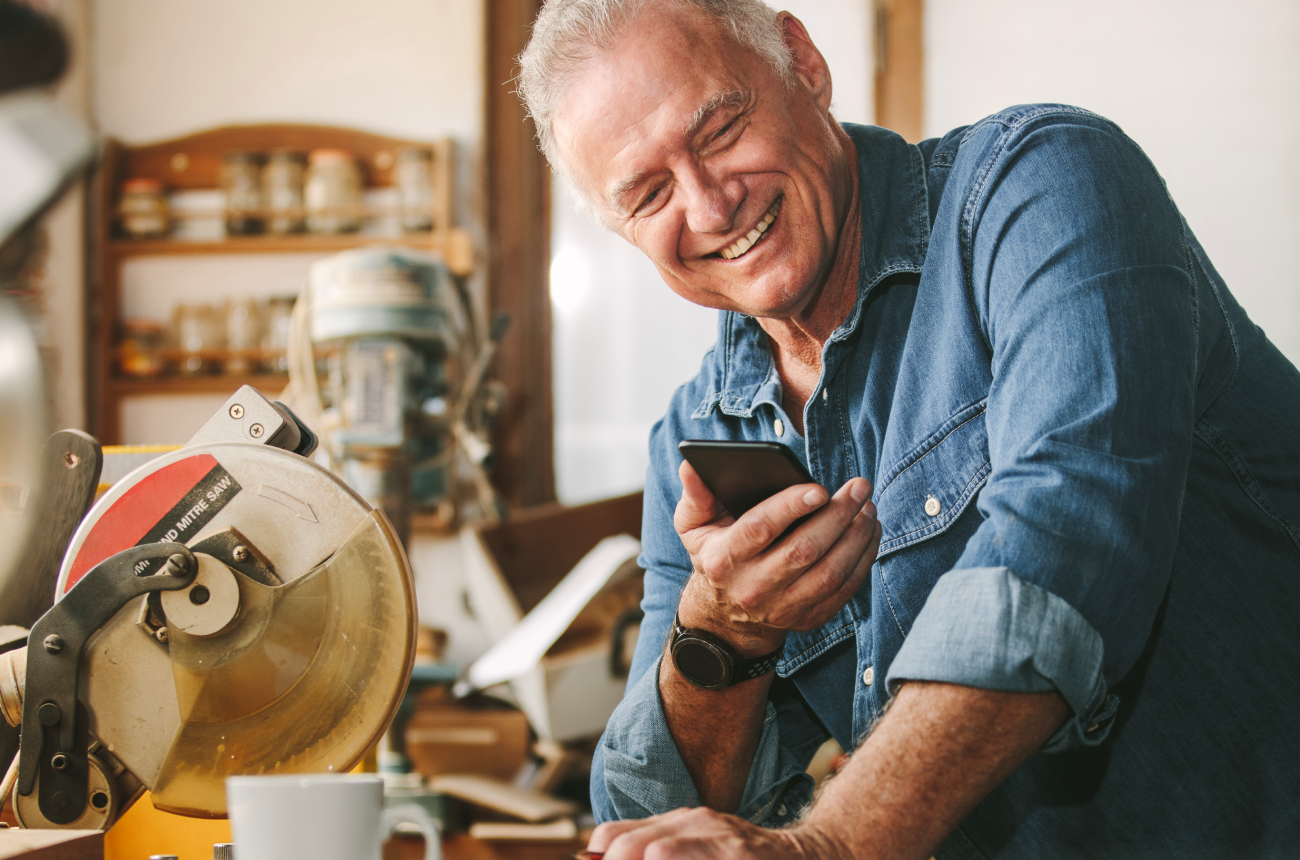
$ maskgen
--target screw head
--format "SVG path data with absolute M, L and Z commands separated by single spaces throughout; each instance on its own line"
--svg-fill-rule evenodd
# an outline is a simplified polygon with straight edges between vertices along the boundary
M 70 469 L 75 468 L 79 462 L 79 458 L 78 455 L 72 452 L 65 452 L 63 456 L 63 461 L 66 467 Z
M 244 407 L 240 404 L 232 404 L 229 409 L 229 414 L 232 419 L 241 419 L 245 413 Z
M 164 572 L 172 576 L 181 576 L 187 574 L 190 568 L 190 560 L 183 554 L 177 553 L 169 556 L 165 566 Z
M 43 644 L 46 651 L 51 654 L 58 654 L 64 649 L 64 640 L 57 634 L 51 634 L 43 640 Z
M 167 627 L 163 626 L 158 628 L 155 632 L 155 638 L 160 642 L 165 644 L 168 640 L 168 632 Z
M 37 712 L 38 720 L 43 726 L 50 727 L 58 724 L 61 719 L 61 709 L 55 702 L 45 702 L 39 707 Z
M 232 551 L 232 557 L 237 562 L 243 562 L 247 560 L 249 553 L 246 547 L 242 545 L 236 545 Z
M 59 810 L 67 809 L 71 804 L 71 797 L 66 791 L 55 791 L 51 798 L 52 805 Z
M 261 424 L 255 423 L 249 429 L 249 433 L 252 438 L 259 438 L 264 434 L 264 429 Z

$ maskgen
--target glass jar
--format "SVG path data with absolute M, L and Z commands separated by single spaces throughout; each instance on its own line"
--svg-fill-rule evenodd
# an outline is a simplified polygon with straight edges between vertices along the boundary
M 224 155 L 221 174 L 223 189 L 225 193 L 225 225 L 227 235 L 249 235 L 261 233 L 264 227 L 261 171 L 264 158 L 259 153 L 236 151 Z
M 304 187 L 306 167 L 306 156 L 303 152 L 281 150 L 270 153 L 266 166 L 262 169 L 262 194 L 266 212 L 266 224 L 267 232 L 280 235 L 301 232 L 305 226 Z
M 292 325 L 292 315 L 296 297 L 291 296 L 272 297 L 267 303 L 263 341 L 263 368 L 269 373 L 287 373 L 289 368 L 287 355 Z
M 407 148 L 398 153 L 395 169 L 396 183 L 399 195 L 402 229 L 408 232 L 425 231 L 432 229 L 433 186 L 432 151 L 425 148 Z
M 179 304 L 175 311 L 173 323 L 175 341 L 181 354 L 179 368 L 182 374 L 191 376 L 220 371 L 221 365 L 215 352 L 224 346 L 224 327 L 222 318 L 210 304 Z
M 170 225 L 168 204 L 162 192 L 162 184 L 156 180 L 145 178 L 134 178 L 123 182 L 118 207 L 118 211 L 122 228 L 130 238 L 140 239 L 161 237 L 167 233 Z
M 164 367 L 162 355 L 160 351 L 163 345 L 164 329 L 162 322 L 151 318 L 129 318 L 122 321 L 119 351 L 119 371 L 125 376 L 140 378 L 156 377 L 162 373 Z
M 261 347 L 261 315 L 260 303 L 252 299 L 228 300 L 225 310 L 225 322 L 227 357 L 224 365 L 225 372 L 235 374 L 252 372 L 256 368 L 257 358 L 255 351 Z
M 362 200 L 362 180 L 359 166 L 351 154 L 343 150 L 320 149 L 310 152 L 305 194 L 308 231 L 320 234 L 355 232 L 360 228 Z

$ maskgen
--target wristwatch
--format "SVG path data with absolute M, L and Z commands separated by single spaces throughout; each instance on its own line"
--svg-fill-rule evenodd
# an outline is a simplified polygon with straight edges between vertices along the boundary
M 759 657 L 741 658 L 729 644 L 719 636 L 703 630 L 683 627 L 675 614 L 670 645 L 670 651 L 674 664 L 681 675 L 692 684 L 705 689 L 718 690 L 760 677 L 775 668 L 782 653 L 781 649 Z

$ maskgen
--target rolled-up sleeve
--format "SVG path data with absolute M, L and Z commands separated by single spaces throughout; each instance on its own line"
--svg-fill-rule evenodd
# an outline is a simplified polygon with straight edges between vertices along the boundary
M 601 780 L 600 808 L 595 810 L 599 820 L 638 819 L 680 808 L 700 805 L 699 797 L 669 731 L 658 686 L 658 662 L 629 691 L 608 724 L 600 745 Z M 777 707 L 768 702 L 758 744 L 737 814 L 759 825 L 774 826 L 788 822 L 812 798 L 812 780 L 805 771 L 806 764 L 781 746 Z
M 890 668 L 887 681 L 892 691 L 903 680 L 927 680 L 1012 692 L 1060 692 L 1074 713 L 1046 744 L 1045 751 L 1097 744 L 1107 735 L 1117 701 L 1108 695 L 1102 668 L 1104 648 L 1100 635 L 1069 603 L 1045 589 L 1020 579 L 1007 568 L 982 568 L 949 571 L 939 581 Z
M 1152 165 L 1133 142 L 1104 120 L 1081 112 L 976 132 L 1001 136 L 967 209 L 967 275 L 988 341 L 993 380 L 986 407 L 992 472 L 976 503 L 984 519 L 953 569 L 939 578 L 887 674 L 891 690 L 905 680 L 936 680 L 1017 693 L 1058 690 L 1075 714 L 1049 742 L 1048 750 L 1099 743 L 1106 736 L 1117 703 L 1106 692 L 1131 669 L 1145 645 L 1171 573 L 1191 446 L 1197 371 L 1196 307 L 1181 220 Z

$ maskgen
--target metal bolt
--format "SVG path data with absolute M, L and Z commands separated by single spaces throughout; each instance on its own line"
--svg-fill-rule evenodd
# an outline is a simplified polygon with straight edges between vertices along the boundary
M 38 719 L 42 726 L 51 727 L 58 724 L 61 719 L 61 709 L 55 702 L 45 702 L 39 708 L 37 713 Z
M 155 638 L 160 642 L 165 644 L 168 640 L 168 634 L 167 627 L 164 626 L 159 628 L 155 631 Z
M 51 798 L 52 803 L 55 809 L 60 810 L 67 809 L 71 804 L 71 797 L 66 791 L 56 791 Z
M 64 640 L 57 634 L 50 634 L 43 640 L 43 644 L 47 652 L 51 654 L 58 654 L 64 649 Z
M 210 590 L 206 586 L 199 585 L 191 589 L 189 593 L 190 602 L 195 605 L 204 605 L 210 600 L 211 596 Z
M 64 452 L 63 461 L 66 467 L 70 469 L 75 467 L 79 463 L 79 458 L 75 453 L 69 452 Z
M 92 807 L 99 811 L 103 811 L 109 804 L 109 795 L 103 791 L 96 791 L 91 796 L 90 802 Z
M 247 560 L 249 554 L 247 548 L 242 545 L 238 545 L 233 548 L 232 553 L 233 559 L 237 562 L 243 562 Z
M 164 573 L 173 576 L 183 576 L 189 572 L 190 568 L 190 561 L 188 557 L 179 553 L 169 556 L 165 566 Z
M 255 423 L 249 429 L 249 433 L 252 438 L 259 438 L 264 434 L 264 429 L 261 424 Z
M 51 759 L 50 764 L 53 769 L 57 771 L 63 771 L 69 766 L 69 758 L 64 753 L 56 753 Z
M 242 418 L 245 413 L 244 407 L 240 404 L 232 404 L 229 410 L 229 414 L 231 418 L 237 420 Z

